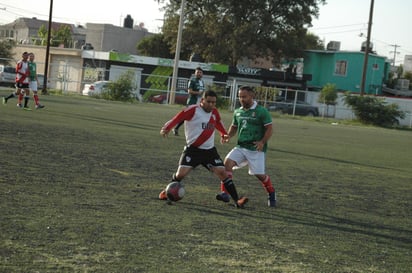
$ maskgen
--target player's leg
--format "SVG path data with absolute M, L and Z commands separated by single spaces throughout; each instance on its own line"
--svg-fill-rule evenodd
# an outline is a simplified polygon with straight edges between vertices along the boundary
M 178 182 L 180 183 L 183 179 L 192 169 L 196 167 L 199 163 L 196 159 L 196 154 L 194 150 L 195 149 L 188 148 L 186 146 L 180 157 L 179 161 L 179 165 L 177 171 L 173 174 L 172 178 L 172 182 Z M 163 200 L 167 200 L 166 190 L 162 190 L 159 195 L 159 199 Z M 190 158 L 194 160 L 186 160 Z
M 227 176 L 233 179 L 233 170 L 235 167 L 244 166 L 246 163 L 246 158 L 243 154 L 239 148 L 235 147 L 228 153 L 225 159 L 224 163 Z M 220 201 L 227 202 L 230 200 L 229 196 L 225 186 L 224 181 L 221 180 L 220 187 L 221 192 L 220 193 L 216 195 L 216 199 Z
M 23 108 L 27 110 L 30 109 L 28 105 L 28 104 L 30 97 L 30 91 L 28 87 L 28 83 L 27 86 L 27 88 L 24 88 L 24 106 Z
M 39 100 L 38 91 L 37 81 L 30 81 L 29 85 L 29 89 L 31 90 L 33 94 L 33 98 L 35 103 L 35 108 L 38 109 L 44 108 L 44 105 L 40 104 Z
M 250 175 L 254 175 L 258 178 L 268 195 L 268 206 L 271 207 L 275 207 L 276 205 L 276 193 L 270 178 L 270 176 L 265 173 L 265 153 L 263 152 L 259 152 L 251 151 L 247 154 L 249 165 L 249 173 Z

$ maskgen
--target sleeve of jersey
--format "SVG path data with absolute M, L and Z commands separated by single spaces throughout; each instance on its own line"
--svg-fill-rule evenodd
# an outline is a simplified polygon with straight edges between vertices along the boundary
M 178 124 L 186 120 L 191 120 L 195 112 L 196 105 L 193 105 L 193 106 L 186 108 L 175 115 L 172 119 L 165 123 L 162 129 L 164 129 L 168 131 L 175 127 Z
M 266 126 L 272 124 L 272 118 L 269 112 L 264 108 L 262 109 L 264 109 L 263 114 L 264 112 L 263 118 L 263 122 L 265 127 Z
M 216 118 L 216 128 L 220 133 L 222 135 L 227 135 L 227 132 L 221 119 L 219 112 L 216 110 L 214 111 Z

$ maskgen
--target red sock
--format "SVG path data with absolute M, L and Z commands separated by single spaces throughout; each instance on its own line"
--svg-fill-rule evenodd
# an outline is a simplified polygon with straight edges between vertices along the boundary
M 221 192 L 223 192 L 228 193 L 224 185 L 223 181 L 221 181 L 220 186 Z M 226 171 L 226 172 L 229 178 L 230 176 L 231 180 L 233 176 L 233 173 L 228 171 Z
M 39 99 L 37 94 L 34 94 L 33 96 L 35 103 L 35 105 L 38 105 L 39 103 Z
M 21 104 L 24 96 L 21 92 L 18 97 L 18 104 Z
M 263 187 L 264 187 L 267 192 L 270 193 L 274 192 L 275 190 L 272 184 L 270 177 L 267 175 L 265 180 L 262 182 L 261 182 Z

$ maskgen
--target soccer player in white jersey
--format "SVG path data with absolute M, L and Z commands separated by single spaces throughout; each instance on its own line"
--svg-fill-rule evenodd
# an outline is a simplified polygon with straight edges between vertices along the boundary
M 207 169 L 212 172 L 223 181 L 225 189 L 230 195 L 234 201 L 236 207 L 243 208 L 249 199 L 245 197 L 239 197 L 235 186 L 232 180 L 225 171 L 223 161 L 218 153 L 214 143 L 214 139 L 215 129 L 219 131 L 221 136 L 221 142 L 223 143 L 225 138 L 227 138 L 227 134 L 219 113 L 216 107 L 217 94 L 212 91 L 205 91 L 199 104 L 191 105 L 178 113 L 161 128 L 160 134 L 164 137 L 179 123 L 184 121 L 185 134 L 186 138 L 186 144 L 180 158 L 178 168 L 172 177 L 172 181 L 181 182 L 186 175 L 193 169 L 199 165 L 203 166 Z M 167 196 L 164 189 L 159 195 L 159 199 L 163 200 L 167 200 Z

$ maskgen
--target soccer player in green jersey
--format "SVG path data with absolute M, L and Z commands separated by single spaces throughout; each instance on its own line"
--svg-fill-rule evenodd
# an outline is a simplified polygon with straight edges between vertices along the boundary
M 267 144 L 272 134 L 273 129 L 271 116 L 267 109 L 257 103 L 254 99 L 254 90 L 248 86 L 241 86 L 238 92 L 239 101 L 242 107 L 235 109 L 232 122 L 224 141 L 228 142 L 231 137 L 238 135 L 237 145 L 227 154 L 224 164 L 227 172 L 231 178 L 233 174 L 233 169 L 249 166 L 249 174 L 258 178 L 268 195 L 268 207 L 276 207 L 276 194 L 270 178 L 265 172 L 265 156 L 267 148 Z M 221 193 L 217 194 L 216 199 L 225 202 L 229 202 L 230 198 L 221 183 Z
M 35 108 L 38 109 L 44 108 L 44 105 L 40 104 L 38 94 L 38 85 L 37 70 L 37 66 L 35 62 L 34 61 L 35 56 L 34 53 L 29 53 L 28 64 L 29 69 L 30 73 L 29 78 L 29 87 L 32 92 L 33 92 L 33 96 L 35 103 Z

